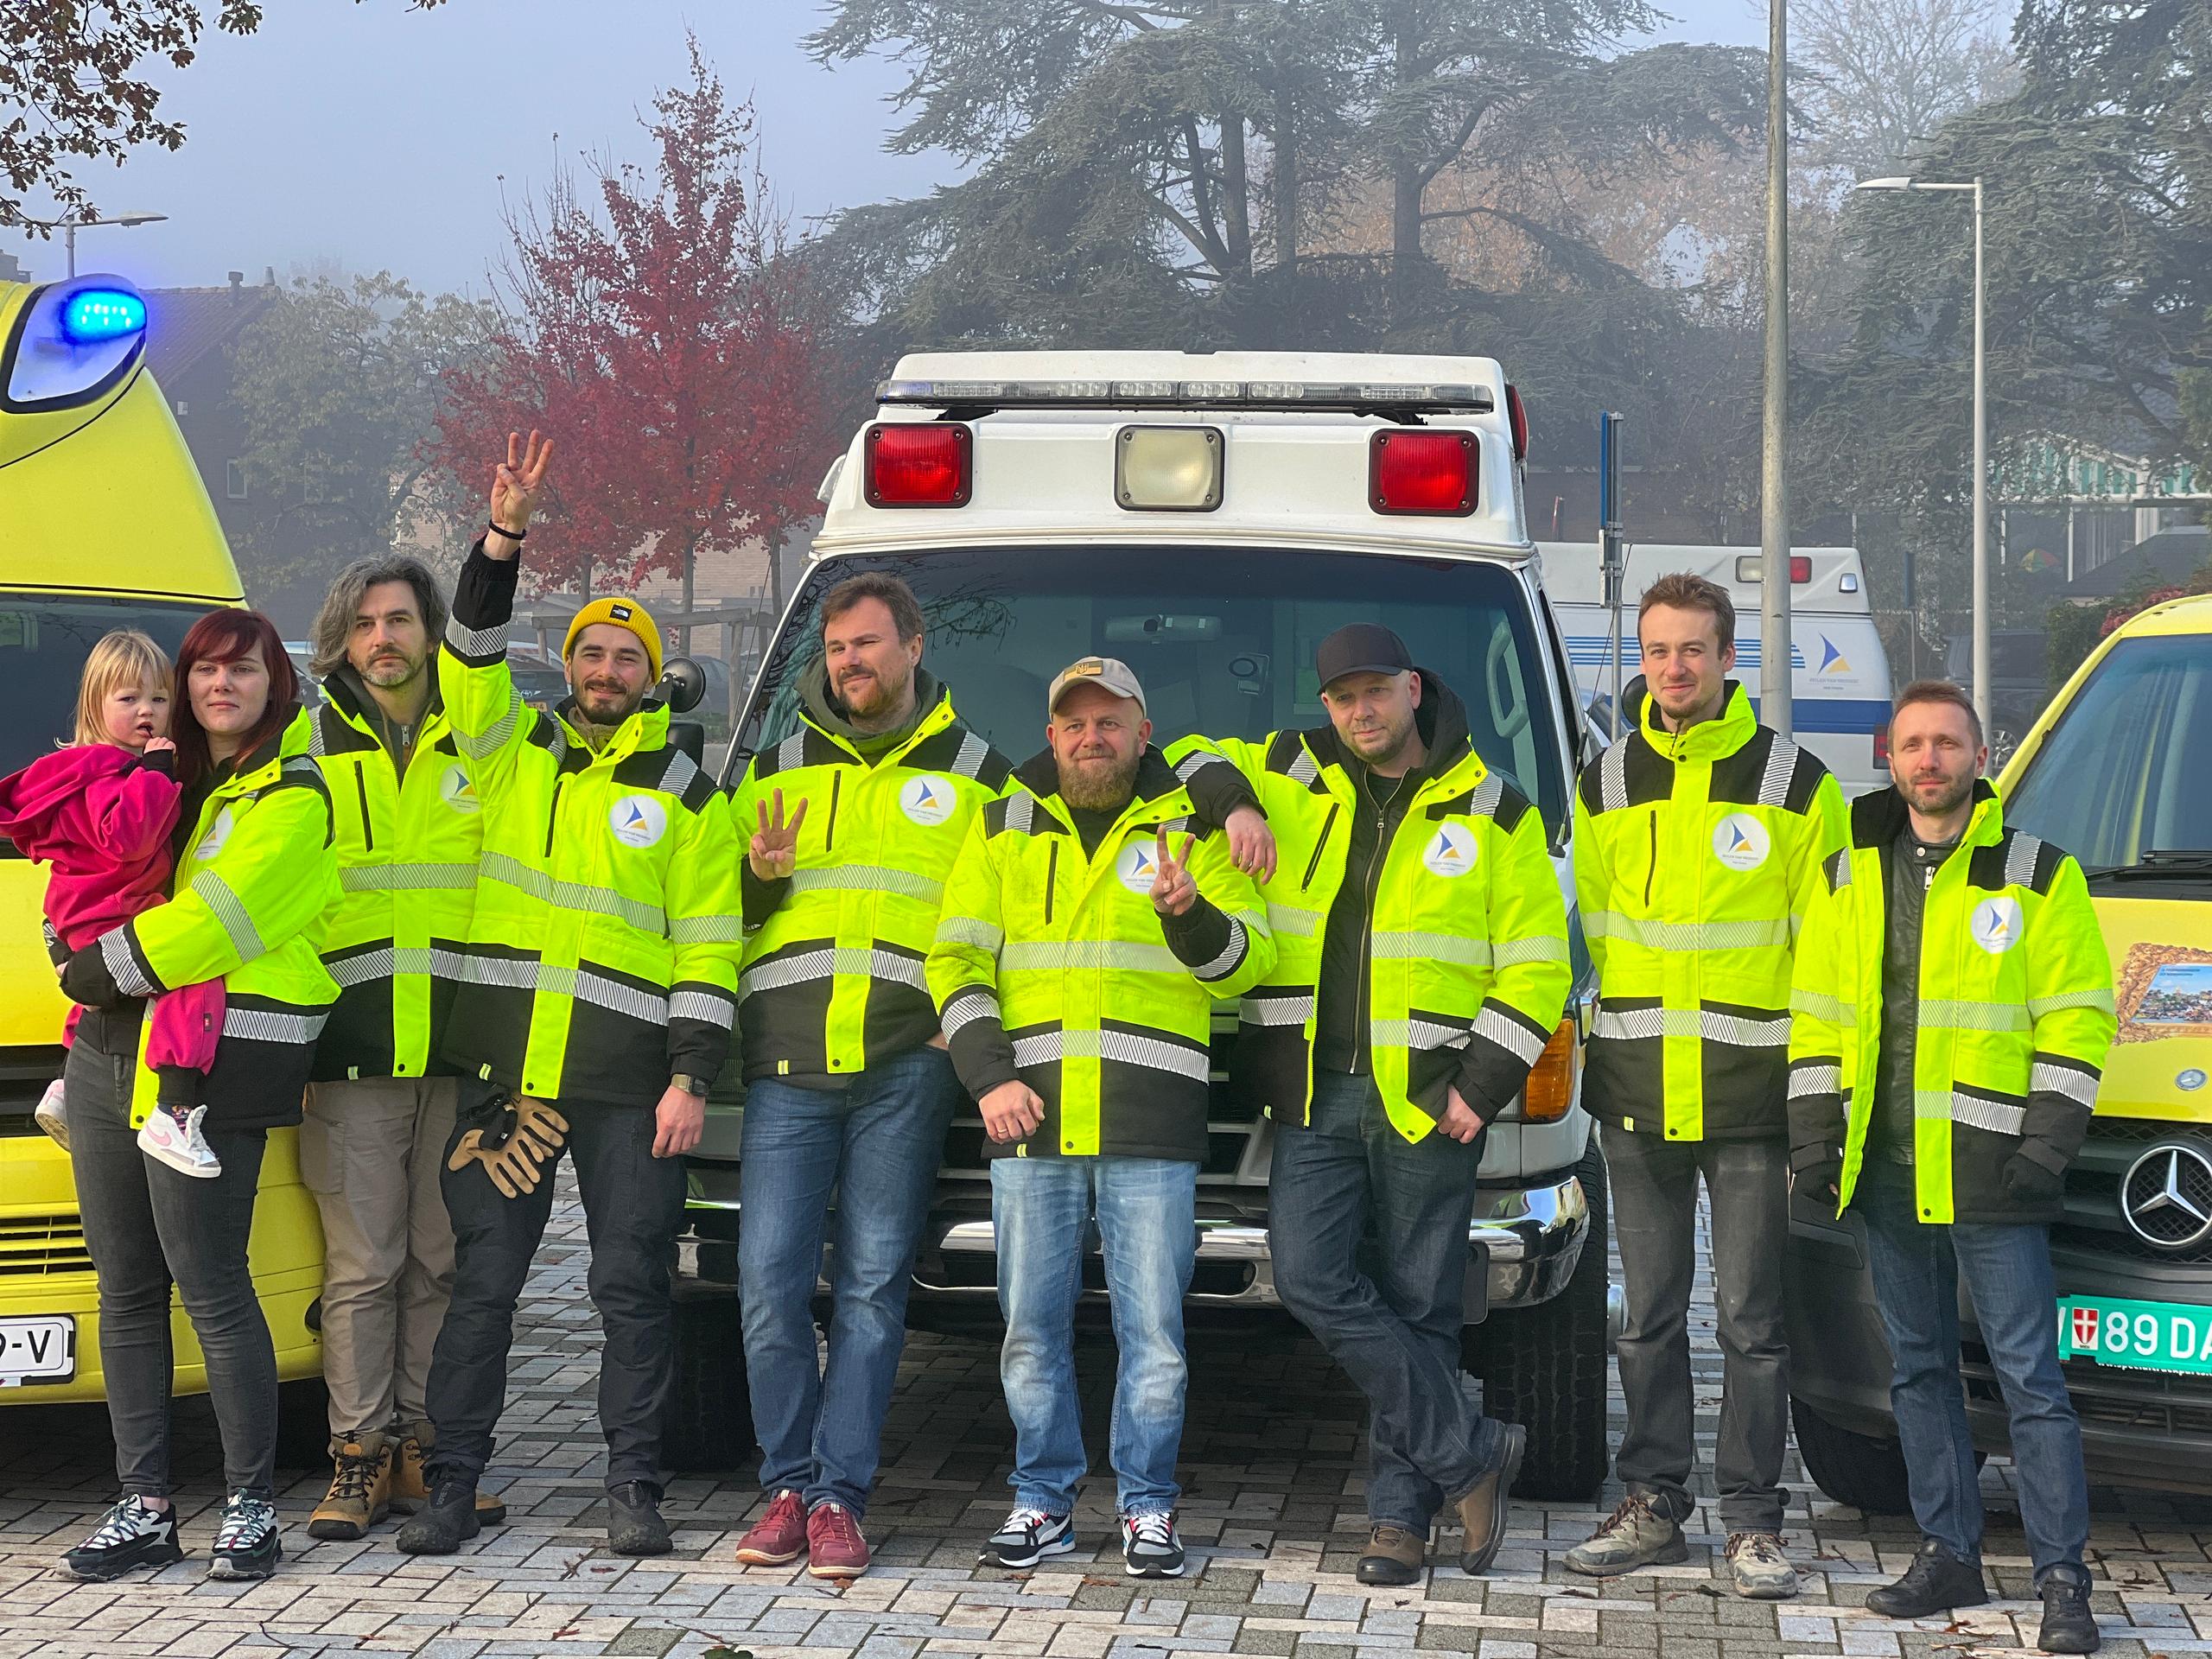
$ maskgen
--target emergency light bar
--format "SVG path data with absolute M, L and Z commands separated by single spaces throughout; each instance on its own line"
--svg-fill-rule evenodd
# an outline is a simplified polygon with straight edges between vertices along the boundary
M 1284 410 L 1366 413 L 1490 412 L 1495 406 L 1489 388 L 1469 384 L 1385 383 L 1381 384 L 1204 380 L 888 380 L 878 385 L 879 404 L 933 408 L 1146 408 Z

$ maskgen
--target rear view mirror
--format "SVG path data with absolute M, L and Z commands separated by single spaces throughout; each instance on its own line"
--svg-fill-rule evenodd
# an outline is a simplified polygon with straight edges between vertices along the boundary
M 1147 616 L 1121 616 L 1108 619 L 1104 630 L 1106 640 L 1111 644 L 1178 644 L 1218 640 L 1224 628 L 1220 616 L 1154 614 Z

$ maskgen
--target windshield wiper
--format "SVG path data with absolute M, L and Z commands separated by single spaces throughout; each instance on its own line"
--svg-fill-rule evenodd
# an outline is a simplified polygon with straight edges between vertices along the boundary
M 2212 850 L 2146 849 L 2133 864 L 2088 868 L 2083 873 L 2090 880 L 2111 879 L 2117 880 L 2212 879 Z

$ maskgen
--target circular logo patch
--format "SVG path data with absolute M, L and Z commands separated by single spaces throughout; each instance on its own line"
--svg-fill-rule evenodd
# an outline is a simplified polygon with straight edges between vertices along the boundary
M 1116 874 L 1122 885 L 1132 893 L 1142 896 L 1149 896 L 1158 873 L 1157 847 L 1154 838 L 1145 836 L 1132 840 L 1125 845 L 1116 861 Z
M 1732 870 L 1745 872 L 1758 868 L 1768 858 L 1771 845 L 1766 827 L 1752 815 L 1739 812 L 1726 815 L 1715 829 L 1713 839 L 1713 852 L 1720 862 Z
M 901 810 L 912 823 L 927 828 L 942 824 L 952 815 L 957 804 L 957 795 L 951 781 L 941 776 L 924 774 L 910 779 L 901 789 L 898 801 Z
M 626 846 L 640 849 L 653 847 L 665 833 L 667 825 L 665 807 L 658 800 L 646 795 L 626 795 L 616 800 L 609 813 L 609 826 L 615 839 Z
M 455 761 L 447 767 L 440 779 L 440 792 L 446 804 L 457 812 L 472 815 L 481 811 L 481 802 L 463 765 Z
M 1992 956 L 2004 954 L 2020 942 L 2023 926 L 2022 911 L 2018 900 L 2006 896 L 1984 900 L 1976 906 L 1970 918 L 1971 933 L 1975 944 Z
M 210 862 L 218 857 L 235 826 L 232 808 L 226 805 L 219 810 L 203 836 L 192 850 L 194 861 L 201 863 Z
M 2202 1068 L 2189 1068 L 2177 1074 L 2175 1081 L 2177 1088 L 2184 1091 L 2193 1092 L 2204 1087 L 2208 1080 L 2208 1073 Z
M 1440 826 L 1422 852 L 1422 863 L 1433 874 L 1447 879 L 1464 876 L 1475 868 L 1478 850 L 1475 834 L 1470 827 L 1446 823 Z

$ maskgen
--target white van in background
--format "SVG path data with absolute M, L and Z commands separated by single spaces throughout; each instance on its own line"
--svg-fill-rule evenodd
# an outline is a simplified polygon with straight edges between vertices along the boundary
M 1871 615 L 1863 568 L 1855 548 L 1794 549 L 1791 575 L 1794 735 L 1834 771 L 1847 797 L 1889 785 L 1887 732 L 1893 690 L 1886 654 Z M 1664 575 L 1688 570 L 1713 581 L 1728 590 L 1738 612 L 1735 676 L 1757 705 L 1761 694 L 1760 550 L 1756 547 L 1634 543 L 1630 548 L 1626 575 L 1621 682 L 1624 685 L 1639 672 L 1634 609 L 1645 587 Z M 1594 708 L 1601 734 L 1611 730 L 1611 640 L 1598 552 L 1592 543 L 1538 543 L 1544 582 L 1586 707 Z

